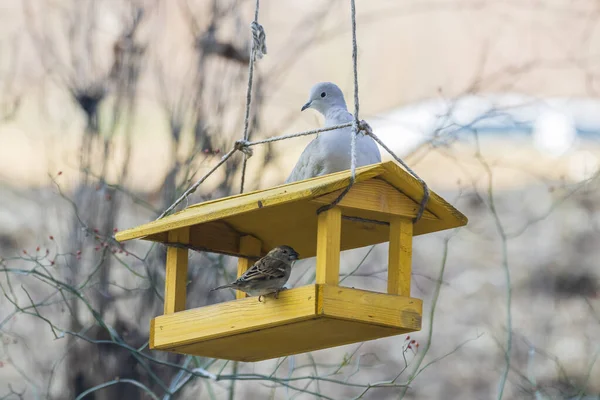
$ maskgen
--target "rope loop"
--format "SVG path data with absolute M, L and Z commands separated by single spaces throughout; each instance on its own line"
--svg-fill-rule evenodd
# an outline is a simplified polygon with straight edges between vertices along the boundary
M 257 58 L 261 59 L 267 54 L 266 39 L 266 35 L 263 26 L 256 21 L 253 21 L 250 26 L 252 33 L 253 42 L 252 49 L 252 56 L 255 62 Z
M 237 140 L 234 145 L 235 150 L 239 151 L 245 154 L 248 158 L 252 156 L 253 155 L 253 151 L 250 147 L 250 142 L 242 139 L 243 140 Z
M 371 136 L 373 135 L 373 131 L 370 125 L 364 120 L 360 120 L 358 123 L 358 132 L 363 135 L 366 136 Z

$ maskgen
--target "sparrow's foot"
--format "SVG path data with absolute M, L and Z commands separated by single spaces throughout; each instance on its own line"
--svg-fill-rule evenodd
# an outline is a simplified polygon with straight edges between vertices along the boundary
M 285 287 L 283 287 L 281 288 L 277 290 L 276 290 L 274 295 L 275 299 L 278 299 L 279 294 L 282 290 L 283 291 L 288 289 Z
M 258 297 L 258 301 L 261 302 L 262 302 L 263 295 L 259 295 Z

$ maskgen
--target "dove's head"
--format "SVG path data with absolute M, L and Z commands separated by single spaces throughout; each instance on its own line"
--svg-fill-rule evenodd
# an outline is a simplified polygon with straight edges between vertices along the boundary
M 274 248 L 266 255 L 279 260 L 289 264 L 299 258 L 299 254 L 292 248 L 289 246 L 283 245 Z
M 343 94 L 337 85 L 330 82 L 322 82 L 313 86 L 310 92 L 309 101 L 302 107 L 301 111 L 304 111 L 305 109 L 312 108 L 320 112 L 321 114 L 326 115 L 327 111 L 333 108 L 340 108 L 347 109 Z

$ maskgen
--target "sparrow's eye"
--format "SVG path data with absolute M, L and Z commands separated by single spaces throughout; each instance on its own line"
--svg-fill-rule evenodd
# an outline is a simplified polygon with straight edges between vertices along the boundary
M 321 95 L 322 98 L 326 97 L 326 92 L 322 92 Z

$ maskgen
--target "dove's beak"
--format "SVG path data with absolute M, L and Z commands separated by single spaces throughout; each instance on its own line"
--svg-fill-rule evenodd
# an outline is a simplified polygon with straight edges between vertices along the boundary
M 303 110 L 310 108 L 312 101 L 307 102 L 305 105 L 302 106 L 301 111 L 305 111 Z

